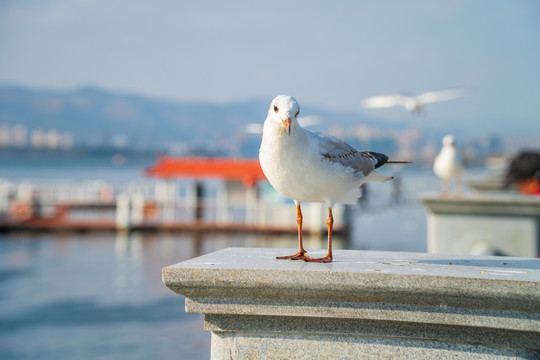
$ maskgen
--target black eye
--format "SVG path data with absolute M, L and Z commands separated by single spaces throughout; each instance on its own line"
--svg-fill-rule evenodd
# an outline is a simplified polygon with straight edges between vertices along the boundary
M 297 111 L 295 115 L 296 118 L 299 114 L 299 111 Z
M 279 109 L 278 108 L 275 104 L 273 108 L 276 113 L 277 113 Z

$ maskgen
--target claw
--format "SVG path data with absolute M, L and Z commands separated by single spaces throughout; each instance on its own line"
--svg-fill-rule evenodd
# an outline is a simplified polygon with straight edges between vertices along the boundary
M 309 257 L 306 254 L 305 256 L 305 252 L 298 252 L 298 253 L 293 255 L 287 256 L 280 256 L 275 258 L 277 259 L 281 259 L 298 260 L 303 260 Z
M 306 262 L 311 262 L 324 263 L 328 263 L 332 261 L 332 257 L 327 255 L 327 256 L 319 258 L 312 258 L 308 256 L 304 256 L 303 261 Z

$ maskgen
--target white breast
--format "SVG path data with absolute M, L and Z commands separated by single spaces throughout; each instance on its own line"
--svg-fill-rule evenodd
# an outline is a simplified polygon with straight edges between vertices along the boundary
M 337 202 L 348 203 L 354 203 L 361 195 L 358 177 L 353 175 L 354 170 L 329 161 L 322 157 L 316 143 L 310 141 L 302 128 L 296 126 L 288 136 L 281 128 L 270 123 L 265 122 L 259 157 L 262 169 L 272 186 L 283 195 L 294 200 L 312 202 L 325 202 L 332 205 Z
M 463 172 L 463 168 L 457 156 L 456 149 L 450 146 L 444 146 L 439 154 L 435 159 L 433 169 L 435 174 L 441 178 L 446 179 L 453 177 L 461 176 Z

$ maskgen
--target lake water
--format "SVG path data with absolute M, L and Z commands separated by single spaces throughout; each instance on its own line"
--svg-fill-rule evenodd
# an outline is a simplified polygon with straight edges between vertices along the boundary
M 229 246 L 270 247 L 296 247 L 296 236 L 230 235 L 208 234 L 138 234 L 122 235 L 91 233 L 87 234 L 11 234 L 0 234 L 0 359 L 208 359 L 210 351 L 210 334 L 203 331 L 203 316 L 198 314 L 187 314 L 184 309 L 184 298 L 168 290 L 161 282 L 162 267 Z M 335 248 L 402 251 L 425 251 L 426 233 L 425 211 L 418 199 L 419 192 L 439 189 L 439 183 L 430 170 L 411 167 L 398 174 L 402 181 L 402 201 L 394 204 L 390 184 L 374 184 L 368 188 L 366 204 L 353 208 L 351 238 L 336 238 Z M 121 167 L 115 166 L 107 159 L 89 161 L 34 162 L 0 161 L 0 178 L 16 181 L 27 180 L 45 183 L 102 180 L 115 184 L 137 181 L 145 182 L 140 169 L 151 164 L 152 158 L 129 162 Z M 307 237 L 307 249 L 326 248 L 326 239 L 317 237 Z

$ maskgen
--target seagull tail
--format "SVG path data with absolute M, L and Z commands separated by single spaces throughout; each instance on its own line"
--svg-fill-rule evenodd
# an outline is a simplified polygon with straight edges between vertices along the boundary
M 375 164 L 375 168 L 378 168 L 385 164 L 389 159 L 387 155 L 381 153 L 373 152 L 369 151 L 371 152 L 366 152 L 377 160 L 377 163 Z
M 413 163 L 410 161 L 389 161 L 389 157 L 386 155 L 381 153 L 373 152 L 369 151 L 368 154 L 374 157 L 377 161 L 376 165 L 375 163 L 375 168 L 378 168 L 386 164 L 406 164 Z

